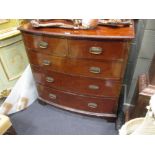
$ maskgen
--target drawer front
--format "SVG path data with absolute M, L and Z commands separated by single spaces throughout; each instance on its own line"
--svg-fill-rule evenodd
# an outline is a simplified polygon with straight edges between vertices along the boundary
M 95 59 L 112 60 L 121 60 L 123 61 L 125 49 L 127 47 L 125 42 L 117 41 L 97 41 L 79 40 L 68 40 L 69 48 L 69 57 L 74 58 L 86 58 Z
M 41 68 L 43 69 L 55 71 L 67 74 L 82 76 L 95 78 L 106 79 L 106 78 L 111 79 L 120 79 L 123 65 L 122 62 L 115 61 L 109 62 L 111 61 L 101 61 L 103 62 L 97 61 L 92 61 L 90 60 L 88 61 L 76 59 L 70 59 L 52 56 L 43 54 L 37 53 L 30 51 L 28 51 L 28 56 L 31 64 L 39 66 L 43 67 Z
M 55 38 L 43 36 L 41 36 L 33 35 L 24 33 L 22 34 L 23 36 L 24 42 L 26 47 L 30 49 L 32 49 L 37 52 L 40 52 L 53 55 L 58 56 L 63 56 L 63 57 L 67 55 L 68 54 L 68 50 L 67 41 L 66 39 L 59 38 Z
M 92 112 L 100 113 L 104 113 L 115 114 L 117 109 L 117 98 L 111 99 L 113 98 L 97 98 L 93 97 L 81 96 L 77 95 L 54 89 L 42 86 L 43 85 L 37 85 L 38 92 L 40 97 L 46 100 L 57 104 L 60 105 L 76 109 Z
M 67 91 L 80 94 L 97 96 L 104 97 L 117 97 L 119 96 L 120 88 L 120 83 L 119 81 L 109 80 L 105 80 L 88 78 L 75 76 L 72 76 L 64 74 L 51 71 L 43 70 L 40 68 L 32 66 L 31 66 L 32 68 L 34 77 L 37 83 L 40 83 L 45 86 L 63 90 L 66 91 Z

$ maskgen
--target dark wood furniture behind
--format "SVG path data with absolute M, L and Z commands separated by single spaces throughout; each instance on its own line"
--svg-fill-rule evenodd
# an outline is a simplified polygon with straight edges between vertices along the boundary
M 130 121 L 128 120 L 133 119 L 139 117 L 144 117 L 146 114 L 147 110 L 146 108 L 149 104 L 149 103 L 151 96 L 155 94 L 155 53 L 148 73 L 143 74 L 139 76 L 137 83 L 137 86 L 135 91 L 135 95 L 132 101 L 132 105 L 134 105 L 127 110 L 126 115 L 126 121 Z
M 58 107 L 79 113 L 110 118 L 117 118 L 118 99 L 120 94 L 121 86 L 127 61 L 128 55 L 129 42 L 134 36 L 134 25 L 128 26 L 130 27 L 114 28 L 99 26 L 93 30 L 75 30 L 59 28 L 33 28 L 29 23 L 19 28 L 22 33 L 23 38 L 33 73 L 36 83 L 39 95 L 39 99 L 45 102 Z

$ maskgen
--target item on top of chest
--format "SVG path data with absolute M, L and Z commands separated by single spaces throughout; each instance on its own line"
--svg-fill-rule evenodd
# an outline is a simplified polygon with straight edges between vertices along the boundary
M 132 25 L 132 20 L 128 19 L 66 19 L 62 20 L 50 19 L 46 20 L 40 19 L 38 20 L 33 20 L 31 21 L 31 25 L 36 28 L 43 27 L 55 27 L 69 29 L 83 29 L 85 30 L 94 29 L 98 26 L 102 26 L 117 27 L 121 27 L 128 26 Z
M 128 26 L 132 25 L 132 20 L 128 19 L 103 19 L 99 20 L 98 26 L 99 25 L 107 26 L 114 27 L 121 27 Z
M 48 19 L 47 21 L 45 20 L 46 21 L 42 20 L 32 20 L 31 22 L 32 26 L 36 28 L 43 27 L 56 27 L 70 29 L 93 29 L 97 27 L 98 23 L 98 19 L 86 19 L 82 20 L 78 19 L 75 19 L 71 20 L 51 20 L 50 23 Z
M 96 28 L 98 24 L 98 19 L 82 19 L 82 25 L 84 28 L 91 29 Z

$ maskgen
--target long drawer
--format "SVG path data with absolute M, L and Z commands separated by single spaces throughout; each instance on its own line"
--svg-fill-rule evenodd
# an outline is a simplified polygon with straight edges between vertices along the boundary
M 43 70 L 39 67 L 34 67 L 36 66 L 31 65 L 32 71 L 33 69 L 33 74 L 36 81 L 37 82 L 41 84 L 46 86 L 71 92 L 80 94 L 97 96 L 104 97 L 117 97 L 119 96 L 120 88 L 121 86 L 120 81 L 109 80 L 105 80 L 89 78 L 74 76 L 68 75 L 47 70 Z
M 58 57 L 48 55 L 34 52 L 29 50 L 27 53 L 31 64 L 42 67 L 42 69 L 50 70 L 72 75 L 76 75 L 81 76 L 96 78 L 105 79 L 113 79 L 120 80 L 120 79 L 122 76 L 123 63 L 118 61 L 92 61 L 90 60 L 86 61 L 82 59 L 73 59 Z
M 42 36 L 43 35 L 38 36 L 40 35 L 35 35 L 24 33 L 22 33 L 25 45 L 28 49 L 32 49 L 36 51 L 37 52 L 41 52 L 47 54 L 55 55 L 56 56 L 60 56 L 64 57 L 67 56 L 68 52 L 67 40 L 62 38 L 58 38 Z
M 67 107 L 80 110 L 92 112 L 99 113 L 101 113 L 116 114 L 117 108 L 117 98 L 100 98 L 90 97 L 69 93 L 55 89 L 50 88 L 42 86 L 42 85 L 37 84 L 37 87 L 39 95 L 41 98 L 50 102 L 53 103 Z
M 76 40 L 70 39 L 68 40 L 69 52 L 69 57 L 74 58 L 98 59 L 109 60 L 119 60 L 123 61 L 125 52 L 126 47 L 127 49 L 127 45 L 125 42 L 121 41 L 115 41 L 109 40 L 111 41 L 101 40 L 85 40 L 79 39 L 81 40 L 75 39 Z

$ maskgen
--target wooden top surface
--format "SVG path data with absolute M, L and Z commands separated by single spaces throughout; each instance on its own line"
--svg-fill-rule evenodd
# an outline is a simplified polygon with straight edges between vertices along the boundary
M 30 23 L 28 23 L 18 28 L 20 31 L 25 32 L 41 35 L 45 35 L 58 36 L 65 37 L 82 38 L 90 38 L 107 39 L 125 39 L 129 40 L 134 38 L 135 36 L 134 28 L 134 24 L 129 26 L 119 28 L 117 27 L 113 28 L 115 27 L 101 26 L 96 26 L 98 27 L 92 30 L 76 30 L 72 29 L 58 28 L 36 28 L 32 27 Z

